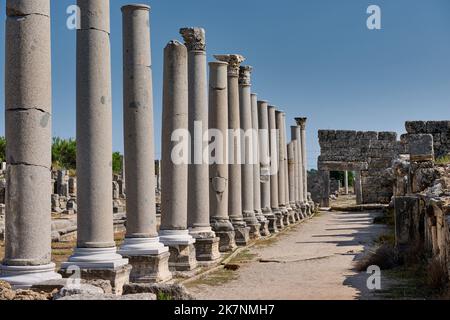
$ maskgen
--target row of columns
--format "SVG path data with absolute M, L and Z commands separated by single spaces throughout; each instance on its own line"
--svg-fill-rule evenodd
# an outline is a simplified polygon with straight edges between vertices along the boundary
M 180 30 L 185 44 L 173 40 L 164 48 L 164 64 L 161 184 L 161 224 L 159 233 L 156 226 L 156 213 L 154 165 L 152 69 L 149 20 L 150 6 L 136 4 L 123 6 L 123 103 L 126 181 L 127 185 L 127 230 L 124 242 L 117 251 L 114 235 L 111 197 L 112 193 L 112 117 L 109 0 L 77 0 L 81 19 L 77 33 L 77 187 L 78 214 L 77 245 L 72 256 L 61 267 L 61 274 L 78 267 L 84 277 L 109 279 L 116 288 L 126 282 L 164 282 L 172 277 L 170 270 L 184 271 L 196 268 L 199 264 L 215 262 L 221 255 L 260 237 L 269 235 L 309 215 L 306 176 L 305 118 L 297 119 L 297 125 L 292 130 L 292 142 L 287 143 L 285 114 L 257 97 L 251 90 L 251 66 L 240 66 L 245 59 L 240 55 L 219 55 L 209 65 L 209 92 L 208 88 L 205 31 L 201 28 L 184 28 Z M 44 280 L 61 278 L 51 261 L 50 239 L 51 99 L 50 27 L 50 1 L 7 0 L 6 56 L 6 125 L 8 169 L 8 189 L 6 199 L 6 255 L 0 270 L 0 277 L 17 286 L 25 286 Z M 204 154 L 212 140 L 204 138 L 210 128 L 217 130 L 233 147 L 231 156 L 227 144 L 216 141 L 215 162 L 204 162 Z M 241 130 L 259 133 L 243 137 Z M 228 139 L 229 128 L 235 130 L 232 139 Z

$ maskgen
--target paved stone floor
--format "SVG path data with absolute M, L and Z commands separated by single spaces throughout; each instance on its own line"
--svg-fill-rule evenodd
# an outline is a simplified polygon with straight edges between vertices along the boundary
M 355 261 L 361 257 L 364 251 L 373 246 L 373 241 L 386 232 L 385 226 L 373 224 L 373 218 L 380 213 L 374 212 L 322 212 L 314 218 L 293 228 L 273 241 L 269 241 L 251 248 L 245 254 L 246 259 L 241 259 L 241 268 L 236 271 L 222 271 L 220 275 L 211 274 L 186 286 L 198 299 L 229 300 L 262 299 L 274 300 L 279 299 L 331 299 L 335 300 L 348 299 L 376 299 L 376 295 L 367 289 L 366 282 L 368 275 L 364 273 L 358 273 L 353 270 Z

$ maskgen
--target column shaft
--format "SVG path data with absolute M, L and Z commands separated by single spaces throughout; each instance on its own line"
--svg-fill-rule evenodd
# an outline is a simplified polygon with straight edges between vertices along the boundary
M 271 170 L 270 182 L 271 190 L 271 206 L 273 214 L 275 214 L 277 221 L 277 227 L 285 227 L 282 223 L 282 213 L 280 209 L 279 196 L 279 144 L 279 130 L 277 130 L 276 110 L 274 106 L 269 106 L 268 115 L 269 120 L 270 138 L 270 148 Z
M 348 195 L 349 193 L 348 175 L 348 171 L 345 171 L 344 176 L 344 182 L 345 194 Z
M 9 281 L 15 288 L 28 287 L 39 281 L 61 278 L 54 272 L 55 266 L 51 261 L 51 166 L 52 114 L 50 0 L 39 1 L 6 0 L 5 62 L 5 113 L 7 149 L 6 148 L 7 176 L 5 229 L 5 256 L 0 269 L 0 280 Z
M 279 111 L 276 111 L 276 127 L 278 131 L 278 138 L 277 142 L 279 161 L 278 168 L 278 195 L 279 207 L 282 213 L 283 217 L 283 226 L 287 224 L 287 220 L 288 212 L 286 204 L 286 186 L 285 157 L 285 150 L 286 146 L 285 141 L 285 134 L 283 128 L 283 112 Z

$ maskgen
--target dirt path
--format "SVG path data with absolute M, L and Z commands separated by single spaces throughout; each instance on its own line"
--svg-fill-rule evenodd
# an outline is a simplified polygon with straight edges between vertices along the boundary
M 278 237 L 276 241 L 272 241 L 250 248 L 241 258 L 244 262 L 238 271 L 222 271 L 216 274 L 209 275 L 202 279 L 187 285 L 188 289 L 199 299 L 228 300 L 263 299 L 271 300 L 282 299 L 331 299 L 335 300 L 348 299 L 372 299 L 376 297 L 366 288 L 367 274 L 353 271 L 354 261 L 361 257 L 361 253 L 373 244 L 373 241 L 386 231 L 385 226 L 373 224 L 373 218 L 380 213 L 370 212 L 323 212 L 310 220 L 297 226 Z

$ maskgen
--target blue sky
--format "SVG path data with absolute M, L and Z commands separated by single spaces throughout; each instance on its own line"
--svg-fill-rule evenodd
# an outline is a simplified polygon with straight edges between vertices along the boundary
M 152 48 L 154 77 L 156 153 L 159 157 L 160 142 L 163 48 L 170 39 L 180 39 L 178 28 L 188 26 L 200 26 L 206 28 L 209 60 L 217 53 L 240 53 L 247 57 L 247 64 L 254 66 L 253 91 L 286 112 L 288 121 L 299 115 L 309 117 L 308 129 L 309 167 L 315 167 L 318 154 L 317 131 L 321 129 L 348 129 L 404 132 L 404 120 L 441 120 L 450 118 L 450 0 L 276 0 L 223 0 L 145 0 L 140 2 L 151 5 Z M 75 0 L 52 0 L 53 98 L 54 136 L 75 137 L 75 32 L 66 29 L 67 9 Z M 120 7 L 131 1 L 111 0 L 112 40 L 114 150 L 123 151 L 122 124 L 122 63 L 121 16 Z M 382 30 L 371 31 L 366 28 L 366 9 L 371 4 L 380 5 L 382 12 Z M 0 26 L 0 61 L 4 62 L 4 18 Z M 0 101 L 4 102 L 4 64 L 0 63 Z M 0 116 L 0 134 L 4 133 L 4 112 Z M 5 18 L 5 0 L 0 0 L 0 13 Z

